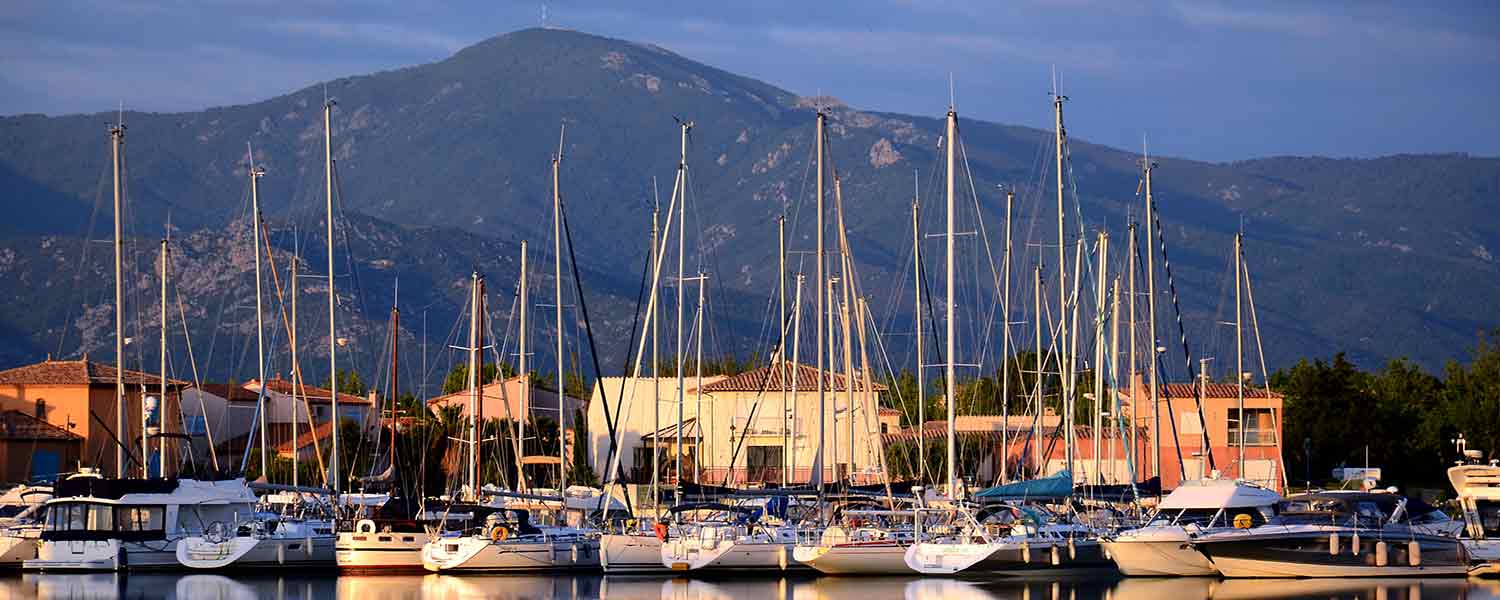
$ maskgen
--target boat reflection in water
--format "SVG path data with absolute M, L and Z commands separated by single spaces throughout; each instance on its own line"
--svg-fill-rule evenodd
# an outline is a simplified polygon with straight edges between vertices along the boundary
M 31 573 L 0 575 L 0 599 L 93 600 L 134 599 L 211 600 L 530 600 L 534 599 L 687 600 L 1011 600 L 1231 600 L 1274 599 L 1455 600 L 1500 599 L 1500 583 L 1460 578 L 1393 579 L 1373 578 L 1345 579 L 1077 578 L 1051 579 L 1041 577 L 982 580 L 906 577 L 728 576 L 710 579 L 635 576 L 563 575 L 411 575 L 322 577 L 260 576 L 245 574 L 73 574 Z

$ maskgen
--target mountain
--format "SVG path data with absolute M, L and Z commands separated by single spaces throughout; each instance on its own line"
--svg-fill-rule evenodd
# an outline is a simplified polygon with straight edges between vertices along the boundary
M 134 238 L 139 304 L 151 304 L 155 240 L 168 222 L 186 240 L 202 240 L 196 260 L 176 272 L 211 271 L 192 288 L 191 305 L 239 307 L 199 313 L 193 336 L 195 352 L 227 335 L 238 347 L 235 359 L 216 354 L 204 370 L 244 378 L 248 266 L 246 141 L 268 171 L 260 190 L 282 252 L 294 238 L 322 255 L 322 104 L 326 94 L 337 101 L 333 122 L 343 232 L 359 233 L 338 285 L 360 295 L 340 301 L 366 346 L 376 346 L 399 272 L 405 339 L 420 338 L 410 310 L 427 306 L 430 343 L 455 325 L 465 298 L 462 283 L 475 266 L 489 275 L 493 292 L 514 286 L 516 242 L 530 240 L 536 273 L 551 273 L 550 161 L 562 138 L 561 187 L 607 371 L 622 365 L 649 234 L 653 188 L 668 202 L 680 144 L 675 116 L 695 123 L 688 143 L 690 268 L 710 273 L 707 353 L 766 350 L 769 295 L 775 286 L 776 217 L 787 211 L 791 250 L 811 248 L 811 168 L 815 105 L 828 106 L 831 158 L 840 175 L 851 247 L 893 363 L 910 362 L 910 208 L 915 170 L 924 208 L 923 233 L 940 232 L 942 105 L 926 117 L 862 111 L 829 98 L 809 98 L 692 61 L 663 48 L 557 29 L 529 29 L 491 38 L 440 62 L 327 82 L 253 104 L 171 114 L 127 112 L 128 230 Z M 1364 366 L 1407 355 L 1430 369 L 1467 356 L 1477 332 L 1500 326 L 1491 307 L 1500 297 L 1500 222 L 1490 216 L 1500 189 L 1500 159 L 1426 154 L 1365 160 L 1285 157 L 1226 163 L 1159 157 L 1155 188 L 1175 285 L 1194 355 L 1215 356 L 1223 373 L 1234 354 L 1232 331 L 1219 323 L 1233 318 L 1232 236 L 1243 224 L 1258 316 L 1271 368 L 1343 350 Z M 107 114 L 62 116 L 19 115 L 0 118 L 0 208 L 15 217 L 0 226 L 0 271 L 14 284 L 0 314 L 1 361 L 40 359 L 46 352 L 109 354 L 109 286 L 106 247 L 85 240 L 109 237 Z M 1014 320 L 1029 312 L 1031 269 L 1040 255 L 1050 283 L 1057 251 L 1050 132 L 965 119 L 959 115 L 967 178 L 962 230 L 987 234 L 961 238 L 961 320 L 987 323 L 995 279 L 982 259 L 1002 245 L 1004 201 L 996 185 L 1017 188 Z M 1137 154 L 1088 143 L 1086 131 L 1070 131 L 1071 178 L 1085 222 L 1068 224 L 1072 238 L 1111 232 L 1111 272 L 1123 269 L 1127 222 L 1141 215 Z M 976 362 L 996 333 L 980 326 L 966 328 L 966 362 Z M 1160 340 L 1176 340 L 1169 293 L 1162 285 Z M 941 240 L 929 240 L 923 251 L 929 274 L 941 273 Z M 1070 100 L 1068 112 L 1108 110 L 1107 97 Z M 551 285 L 532 285 L 536 302 L 551 302 Z M 1183 364 L 1174 343 L 1167 363 L 1181 377 Z M 379 362 L 372 351 L 360 366 L 373 373 Z M 789 261 L 812 269 L 802 253 Z

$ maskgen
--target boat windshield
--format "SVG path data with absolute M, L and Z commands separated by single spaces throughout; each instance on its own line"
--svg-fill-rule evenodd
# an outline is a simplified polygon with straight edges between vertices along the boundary
M 85 502 L 65 502 L 53 504 L 48 507 L 41 536 L 43 540 L 84 540 L 117 539 L 135 541 L 165 538 L 164 523 L 165 508 L 161 506 L 124 506 Z

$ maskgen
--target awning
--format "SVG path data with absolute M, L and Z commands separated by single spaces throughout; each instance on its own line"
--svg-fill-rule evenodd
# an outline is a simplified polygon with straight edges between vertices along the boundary
M 666 441 L 676 441 L 678 438 L 678 426 L 674 423 L 655 432 L 645 435 L 641 438 L 643 442 Z M 699 434 L 699 430 L 698 423 L 696 418 L 689 418 L 684 420 L 682 426 L 683 436 L 686 440 L 697 441 Z

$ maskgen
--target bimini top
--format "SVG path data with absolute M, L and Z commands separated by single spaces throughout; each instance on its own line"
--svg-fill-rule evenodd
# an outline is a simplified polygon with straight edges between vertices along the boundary
M 242 478 L 209 481 L 188 479 L 123 479 L 88 476 L 77 476 L 57 482 L 53 497 L 47 504 L 84 501 L 103 504 L 152 505 L 255 504 L 257 498 Z
M 1073 481 L 1069 471 L 1064 470 L 1050 477 L 1021 481 L 995 486 L 979 492 L 974 496 L 983 501 L 1012 500 L 1039 500 L 1063 498 L 1073 495 Z
M 1184 481 L 1159 504 L 1159 510 L 1213 509 L 1224 508 L 1249 508 L 1271 506 L 1275 505 L 1283 499 L 1275 492 L 1253 484 L 1236 480 L 1202 479 Z
M 1448 476 L 1454 489 L 1460 497 L 1469 497 L 1483 499 L 1500 499 L 1500 466 L 1476 464 L 1468 464 L 1451 467 L 1448 471 Z

